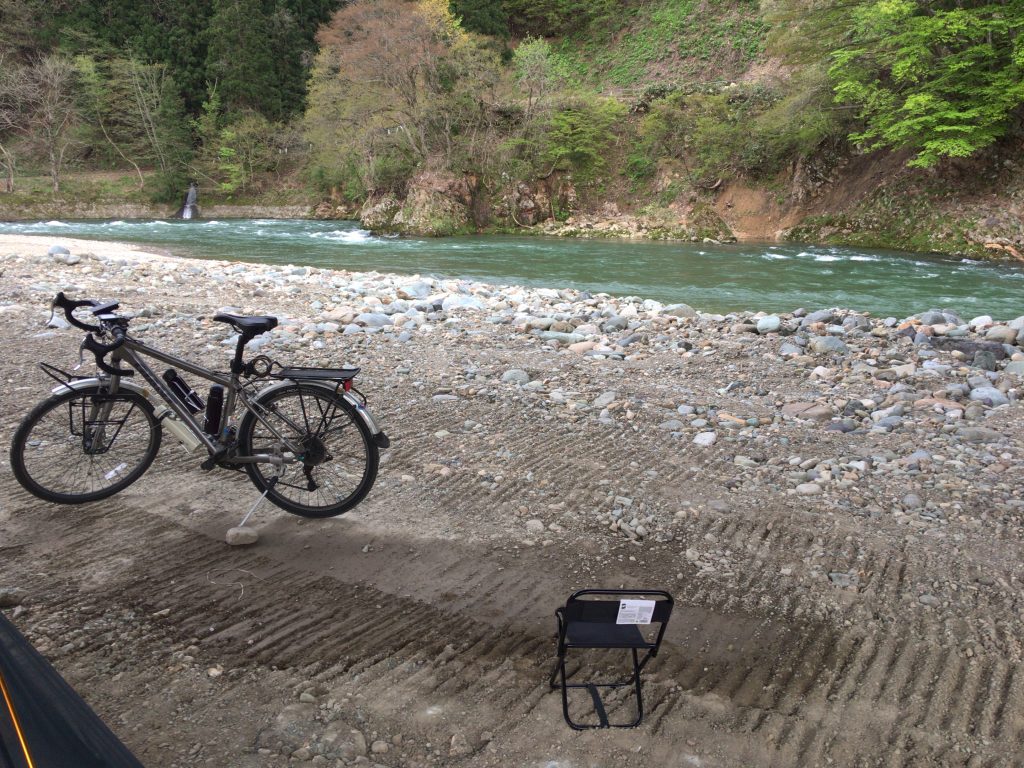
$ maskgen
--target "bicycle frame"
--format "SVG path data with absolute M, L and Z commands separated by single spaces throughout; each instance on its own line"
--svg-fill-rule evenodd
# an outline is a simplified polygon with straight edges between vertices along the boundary
M 220 436 L 215 442 L 201 427 L 191 412 L 185 407 L 163 379 L 144 361 L 143 356 L 147 356 L 166 364 L 225 387 L 225 398 L 222 413 L 226 416 L 234 412 L 237 395 L 241 388 L 240 377 L 236 374 L 225 375 L 149 346 L 140 341 L 126 338 L 124 344 L 111 355 L 114 365 L 122 361 L 138 372 L 153 389 L 159 394 L 160 398 L 201 442 L 211 454 L 217 451 L 222 442 Z M 111 392 L 116 392 L 121 383 L 121 377 L 110 375 L 108 385 Z M 249 404 L 243 393 L 242 404 L 248 408 Z
M 239 373 L 222 374 L 171 354 L 153 348 L 138 340 L 126 338 L 123 345 L 111 354 L 112 363 L 124 362 L 138 372 L 159 397 L 159 401 L 168 406 L 186 427 L 200 442 L 212 457 L 229 445 L 228 433 L 224 428 L 216 439 L 207 434 L 192 414 L 142 357 L 147 356 L 224 387 L 226 391 L 222 411 L 225 421 L 239 404 L 246 409 L 290 449 L 292 456 L 283 455 L 257 454 L 249 456 L 224 456 L 218 460 L 230 464 L 267 463 L 277 465 L 294 462 L 301 448 L 293 445 L 261 413 L 261 407 L 245 392 Z M 56 390 L 67 388 L 73 389 L 102 383 L 110 394 L 115 394 L 122 388 L 140 394 L 152 403 L 157 404 L 150 391 L 117 375 L 102 375 L 97 379 L 85 379 L 63 385 Z M 358 407 L 359 414 L 371 427 L 371 434 L 380 432 L 364 407 L 357 403 L 352 403 Z M 353 399 L 344 392 L 339 394 L 351 403 Z

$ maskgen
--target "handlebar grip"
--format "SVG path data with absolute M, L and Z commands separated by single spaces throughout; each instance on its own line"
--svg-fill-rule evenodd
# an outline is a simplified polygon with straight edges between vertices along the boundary
M 124 342 L 125 333 L 123 328 L 115 327 L 112 332 L 114 343 L 105 345 L 99 342 L 91 335 L 86 338 L 83 345 L 86 349 L 93 353 L 98 368 L 112 375 L 123 376 L 133 376 L 135 371 L 125 368 L 120 368 L 107 364 L 103 359 L 106 355 L 120 347 Z
M 88 300 L 79 300 L 77 301 L 68 299 L 63 292 L 59 292 L 52 302 L 50 307 L 58 307 L 62 309 L 66 318 L 71 325 L 90 332 L 97 332 L 101 330 L 101 326 L 87 324 L 74 317 L 73 313 L 76 308 L 87 306 L 94 306 L 95 302 Z

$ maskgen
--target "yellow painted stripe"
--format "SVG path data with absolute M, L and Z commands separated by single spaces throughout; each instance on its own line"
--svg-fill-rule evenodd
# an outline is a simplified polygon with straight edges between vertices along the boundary
M 2 673 L 0 673 L 0 691 L 10 714 L 13 725 L 29 768 L 36 768 L 32 759 L 16 714 L 6 685 L 4 681 Z

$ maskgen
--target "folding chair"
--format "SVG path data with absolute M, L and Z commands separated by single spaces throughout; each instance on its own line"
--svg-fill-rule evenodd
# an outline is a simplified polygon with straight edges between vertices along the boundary
M 658 653 L 674 603 L 670 594 L 662 590 L 586 589 L 572 593 L 565 606 L 556 610 L 558 625 L 558 658 L 549 680 L 550 689 L 557 688 L 556 677 L 560 676 L 564 719 L 575 730 L 612 727 L 631 728 L 638 726 L 644 717 L 640 674 L 648 661 Z M 567 683 L 566 659 L 569 649 L 630 649 L 634 673 L 625 681 L 605 683 L 587 682 Z M 598 689 L 627 687 L 634 686 L 637 705 L 636 719 L 628 723 L 610 723 Z M 573 721 L 569 713 L 568 691 L 571 687 L 586 689 L 590 694 L 599 722 L 595 724 L 584 724 Z M 642 660 L 637 653 L 646 650 Z M 660 625 L 655 633 L 652 623 Z

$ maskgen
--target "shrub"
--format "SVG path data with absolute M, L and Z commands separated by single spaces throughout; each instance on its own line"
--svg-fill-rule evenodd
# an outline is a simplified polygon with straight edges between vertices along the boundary
M 559 169 L 574 171 L 582 182 L 591 181 L 606 168 L 605 154 L 615 137 L 614 126 L 625 114 L 626 108 L 617 101 L 598 97 L 583 98 L 553 113 L 549 120 L 543 137 L 542 160 Z

